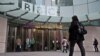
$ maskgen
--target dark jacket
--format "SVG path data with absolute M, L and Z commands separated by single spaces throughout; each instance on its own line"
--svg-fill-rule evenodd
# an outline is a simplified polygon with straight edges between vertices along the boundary
M 69 41 L 83 41 L 84 39 L 84 35 L 83 34 L 79 34 L 79 29 L 78 31 L 79 27 L 78 24 L 79 24 L 83 26 L 84 27 L 81 23 L 76 24 L 78 23 L 75 22 L 75 23 L 72 22 L 70 27 L 69 28 Z
M 95 39 L 93 45 L 98 45 L 98 43 L 97 39 Z

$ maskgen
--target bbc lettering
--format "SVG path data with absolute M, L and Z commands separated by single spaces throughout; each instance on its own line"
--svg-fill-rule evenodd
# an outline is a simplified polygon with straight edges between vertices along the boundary
M 33 4 L 26 2 L 22 1 L 22 9 L 25 10 L 30 11 L 28 12 L 33 12 Z
M 37 14 L 40 14 L 40 15 L 47 15 L 47 16 L 57 16 L 57 9 L 59 8 L 57 6 L 48 6 L 46 7 L 45 5 L 34 5 L 34 7 L 33 7 L 33 4 L 29 3 L 29 2 L 22 1 L 22 8 L 23 10 L 26 10 L 32 13 L 33 12 Z M 33 8 L 34 8 L 34 11 L 33 11 Z M 35 8 L 34 7 L 35 7 Z

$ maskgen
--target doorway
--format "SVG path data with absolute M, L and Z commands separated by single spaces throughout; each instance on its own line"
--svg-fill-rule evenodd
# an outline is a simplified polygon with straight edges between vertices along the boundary
M 32 50 L 29 51 L 50 51 L 61 50 L 61 43 L 63 36 L 64 36 L 68 35 L 66 34 L 67 30 L 53 29 L 44 29 L 46 28 L 41 29 L 37 28 L 39 29 L 35 28 L 32 28 L 30 29 L 22 27 L 15 27 L 9 26 L 8 33 L 7 48 L 7 52 L 14 52 L 15 51 L 16 43 L 16 39 L 19 38 L 21 39 L 22 45 L 22 51 L 27 51 L 26 48 L 26 38 L 29 37 L 34 38 L 34 46 L 32 46 Z

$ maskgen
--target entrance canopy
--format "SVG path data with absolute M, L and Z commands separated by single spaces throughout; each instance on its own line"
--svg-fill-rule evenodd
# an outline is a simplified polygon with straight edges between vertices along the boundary
M 6 16 L 8 16 L 8 20 L 9 19 L 16 22 L 17 21 L 22 22 L 20 23 L 35 22 L 40 22 L 49 23 L 47 22 L 56 23 L 64 23 L 71 22 L 71 18 L 73 15 L 77 15 L 80 21 L 88 21 L 100 19 L 100 0 L 85 0 L 83 1 L 79 0 L 75 1 L 77 0 L 73 0 L 73 5 L 71 6 L 58 6 L 60 5 L 55 6 L 39 5 L 35 4 L 35 5 L 26 1 L 18 0 L 0 0 L 0 13 Z

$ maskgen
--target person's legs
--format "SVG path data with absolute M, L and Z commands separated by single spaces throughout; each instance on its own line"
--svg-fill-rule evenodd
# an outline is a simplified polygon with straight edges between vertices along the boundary
M 31 51 L 33 51 L 33 47 L 34 48 L 32 43 L 31 46 Z
M 95 48 L 97 53 L 97 46 Z
M 63 52 L 66 51 L 66 47 L 64 45 L 63 48 Z
M 70 49 L 69 56 L 73 56 L 73 54 L 75 43 L 73 40 L 71 43 L 70 41 Z
M 79 41 L 81 42 L 77 42 L 78 45 L 80 49 L 81 53 L 82 56 L 85 56 L 85 50 L 83 45 L 83 41 Z
M 97 52 L 99 52 L 98 46 L 97 48 Z
M 67 48 L 65 50 L 67 54 L 67 49 L 68 51 L 67 47 L 68 46 L 64 47 Z
M 95 51 L 96 53 L 96 46 L 94 46 Z
M 64 45 L 62 51 L 63 53 L 64 51 Z
M 96 53 L 98 51 L 96 46 Z
M 98 48 L 97 44 L 95 47 L 97 53 L 99 51 Z
M 67 43 L 66 49 L 66 53 L 67 53 L 69 46 Z
M 98 45 L 97 47 L 97 52 L 99 52 Z

